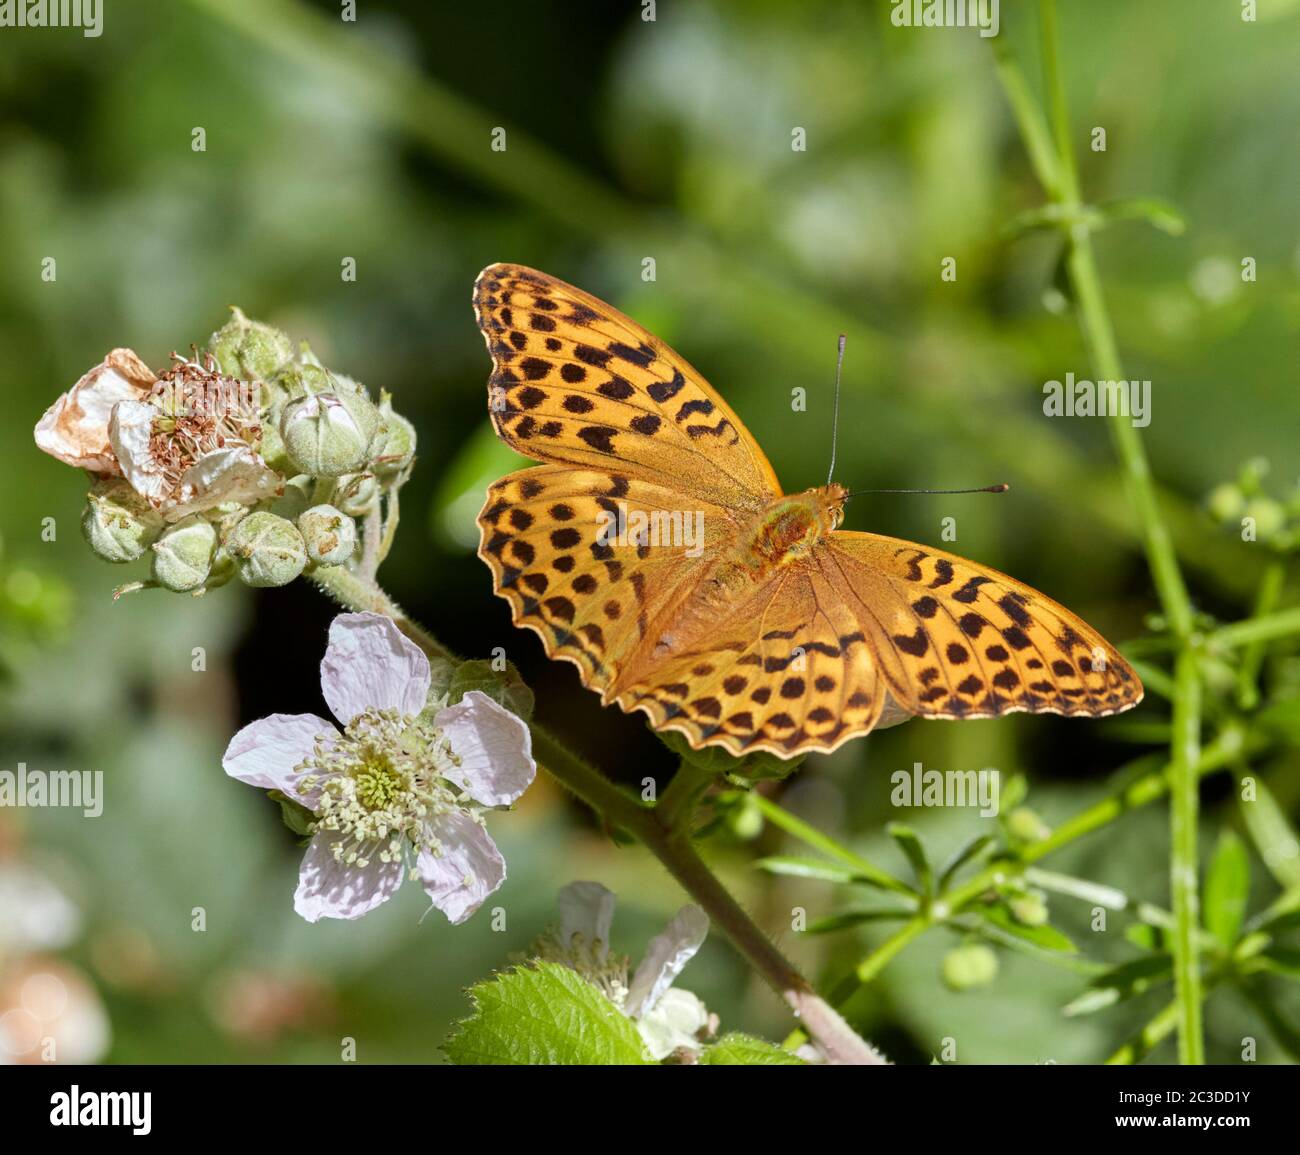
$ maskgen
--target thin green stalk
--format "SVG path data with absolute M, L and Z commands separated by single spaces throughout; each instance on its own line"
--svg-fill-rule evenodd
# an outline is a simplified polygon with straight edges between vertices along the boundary
M 1300 606 L 1264 616 L 1251 618 L 1222 627 L 1207 635 L 1205 640 L 1207 648 L 1213 650 L 1233 648 L 1300 634 Z
M 1248 643 L 1241 657 L 1238 675 L 1237 701 L 1240 708 L 1247 711 L 1253 710 L 1259 705 L 1260 695 L 1258 681 L 1266 653 L 1268 642 L 1264 639 L 1257 639 Z M 1285 567 L 1281 559 L 1274 559 L 1267 567 L 1261 580 L 1252 613 L 1252 620 L 1259 620 L 1273 613 L 1280 598 L 1285 580 Z
M 1179 1059 L 1184 1064 L 1204 1064 L 1200 955 L 1195 935 L 1200 925 L 1198 879 L 1197 825 L 1199 806 L 1199 781 L 1201 688 L 1194 651 L 1184 649 L 1175 661 L 1176 695 L 1173 704 L 1172 760 L 1169 773 L 1172 792 L 1170 876 L 1175 929 L 1171 945 L 1178 1012 Z

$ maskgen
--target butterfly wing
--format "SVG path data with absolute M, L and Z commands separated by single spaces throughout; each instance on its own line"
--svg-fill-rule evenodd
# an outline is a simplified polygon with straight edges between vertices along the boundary
M 594 467 L 656 482 L 691 498 L 732 509 L 758 509 L 781 490 L 764 453 L 726 403 L 687 362 L 656 337 L 612 307 L 581 290 L 538 271 L 511 264 L 494 264 L 481 271 L 474 288 L 474 312 L 495 366 L 489 380 L 489 408 L 498 435 L 515 450 L 536 460 Z
M 698 586 L 711 559 L 728 548 L 735 527 L 728 512 L 647 480 L 565 465 L 546 465 L 515 472 L 491 485 L 478 521 L 481 533 L 480 555 L 493 571 L 495 591 L 510 603 L 514 622 L 538 633 L 549 657 L 568 660 L 577 666 L 584 686 L 601 692 L 604 702 L 618 676 L 654 644 L 646 641 L 654 626 Z M 643 516 L 652 535 L 643 543 L 635 539 Z
M 957 718 L 992 717 L 1019 711 L 1099 718 L 1134 707 L 1144 696 L 1140 680 L 1116 649 L 1076 615 L 1031 587 L 995 570 L 927 546 L 867 533 L 836 532 L 818 546 L 813 555 L 827 580 L 855 614 L 877 660 L 881 678 L 895 709 L 926 717 Z

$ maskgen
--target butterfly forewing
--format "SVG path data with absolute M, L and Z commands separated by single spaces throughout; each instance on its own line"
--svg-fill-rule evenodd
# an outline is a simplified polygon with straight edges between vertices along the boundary
M 725 402 L 689 364 L 666 345 L 617 310 L 578 289 L 538 271 L 515 265 L 497 264 L 484 269 L 475 283 L 474 301 L 476 317 L 495 365 L 489 383 L 489 407 L 498 435 L 514 449 L 534 459 L 610 469 L 672 486 L 688 500 L 694 496 L 731 509 L 758 509 L 780 490 L 763 452 Z

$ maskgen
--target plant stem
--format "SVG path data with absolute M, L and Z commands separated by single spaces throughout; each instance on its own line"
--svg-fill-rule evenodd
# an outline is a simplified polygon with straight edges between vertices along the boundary
M 534 752 L 540 765 L 557 781 L 611 823 L 635 835 L 662 863 L 803 1024 L 832 1062 L 870 1066 L 886 1062 L 811 986 L 794 965 L 790 963 L 701 860 L 689 836 L 689 821 L 694 805 L 713 777 L 692 762 L 682 762 L 687 776 L 675 793 L 676 778 L 664 792 L 664 801 L 673 801 L 669 813 L 646 805 L 604 777 L 540 725 L 530 722 Z M 346 608 L 386 615 L 429 656 L 444 661 L 458 662 L 458 657 L 408 616 L 379 586 L 342 567 L 320 567 L 309 576 L 323 591 Z
M 1173 702 L 1172 760 L 1169 771 L 1172 792 L 1170 880 L 1175 926 L 1172 948 L 1176 1000 L 1179 1010 L 1178 1030 L 1180 1063 L 1200 1065 L 1204 1062 L 1200 961 L 1196 933 L 1200 925 L 1198 883 L 1197 825 L 1199 805 L 1199 778 L 1201 689 L 1194 651 L 1186 648 L 1178 654 L 1175 664 L 1176 695 Z
M 1211 650 L 1231 648 L 1293 635 L 1300 633 L 1300 607 L 1286 610 L 1237 622 L 1220 628 L 1206 636 L 1205 645 Z

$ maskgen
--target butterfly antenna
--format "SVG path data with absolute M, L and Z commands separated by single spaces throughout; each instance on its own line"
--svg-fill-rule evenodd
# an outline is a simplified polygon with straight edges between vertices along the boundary
M 832 436 L 832 450 L 827 485 L 832 481 L 835 467 L 838 433 L 838 420 L 841 386 L 841 375 L 846 343 L 846 334 L 840 334 L 838 338 L 838 349 L 835 379 Z
M 920 494 L 941 495 L 987 493 L 1003 493 L 1008 491 L 1010 487 L 1008 483 L 1000 483 L 984 487 L 963 489 L 870 489 L 854 491 L 846 495 L 845 499 L 866 494 Z

